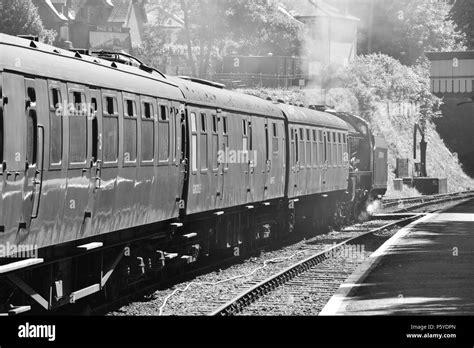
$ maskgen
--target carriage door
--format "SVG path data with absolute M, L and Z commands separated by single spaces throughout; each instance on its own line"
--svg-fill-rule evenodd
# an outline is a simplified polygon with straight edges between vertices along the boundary
M 82 86 L 72 84 L 68 84 L 68 100 L 70 105 L 68 119 L 69 123 L 68 136 L 69 147 L 68 160 L 68 179 L 66 205 L 64 216 L 67 225 L 71 234 L 79 232 L 78 237 L 83 237 L 86 232 L 89 225 L 92 214 L 89 198 L 89 192 L 91 172 L 91 165 L 88 150 L 90 146 L 90 136 L 88 136 L 89 124 L 90 102 L 88 90 Z
M 175 142 L 176 164 L 179 169 L 179 182 L 181 186 L 187 178 L 188 168 L 187 141 L 186 111 L 184 104 L 176 104 L 175 121 Z
M 91 142 L 91 168 L 89 192 L 89 197 L 88 210 L 95 213 L 95 204 L 98 193 L 101 188 L 102 152 L 102 121 L 101 112 L 102 108 L 101 103 L 101 96 L 100 91 L 94 89 L 90 89 L 90 100 L 88 120 L 88 137 Z
M 265 119 L 265 156 L 264 179 L 264 199 L 267 199 L 269 194 L 270 194 L 269 190 L 271 185 L 271 176 L 272 162 L 272 152 L 273 154 L 272 145 L 272 139 L 273 133 L 271 133 L 271 124 L 268 119 Z
M 322 187 L 322 192 L 327 192 L 328 183 L 327 182 L 329 178 L 328 179 L 329 158 L 328 140 L 329 134 L 326 130 L 323 133 L 323 144 L 322 142 L 323 150 L 322 169 L 321 174 L 322 172 L 322 184 L 321 189 Z
M 252 142 L 252 135 L 251 118 L 244 116 L 242 120 L 242 155 L 240 159 L 245 169 L 246 186 L 247 192 L 247 201 L 249 202 L 253 200 L 254 185 L 254 181 L 253 177 L 255 168 L 254 167 L 254 163 L 251 158 Z
M 223 206 L 224 194 L 224 187 L 226 168 L 228 168 L 228 163 L 222 154 L 226 154 L 226 149 L 228 145 L 226 137 L 227 119 L 225 115 L 224 117 L 219 109 L 218 112 L 212 115 L 212 140 L 213 162 L 212 161 L 213 169 L 213 174 L 217 177 L 216 198 L 216 208 L 220 208 Z
M 39 203 L 41 192 L 43 169 L 44 135 L 44 128 L 38 125 L 37 102 L 37 90 L 36 81 L 32 79 L 25 79 L 25 90 L 26 102 L 25 106 L 26 126 L 26 157 L 24 190 L 22 211 L 23 217 L 23 222 L 26 223 L 26 229 L 30 228 L 31 220 L 37 217 L 39 208 Z

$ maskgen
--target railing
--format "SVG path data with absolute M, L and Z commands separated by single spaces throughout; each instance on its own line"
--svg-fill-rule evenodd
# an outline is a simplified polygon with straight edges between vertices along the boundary
M 279 89 L 287 89 L 293 87 L 305 87 L 309 77 L 305 75 L 276 75 L 260 74 L 238 73 L 220 73 L 212 76 L 211 80 L 225 84 L 227 88 L 233 89 L 234 88 L 252 88 L 259 87 Z

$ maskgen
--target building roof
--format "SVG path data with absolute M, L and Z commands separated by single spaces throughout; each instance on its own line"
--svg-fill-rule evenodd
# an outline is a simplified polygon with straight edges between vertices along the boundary
M 108 20 L 109 23 L 126 23 L 128 19 L 132 6 L 132 0 L 109 0 L 112 4 L 113 8 Z
M 317 17 L 325 17 L 338 18 L 355 21 L 359 21 L 360 19 L 356 17 L 341 11 L 338 8 L 328 4 L 325 0 L 302 0 L 300 1 L 284 0 L 284 2 L 289 11 L 296 19 L 300 18 Z
M 64 15 L 57 10 L 53 4 L 51 0 L 37 0 L 33 2 L 36 6 L 41 7 L 47 10 L 51 15 L 55 22 L 67 22 L 68 20 L 65 15 Z

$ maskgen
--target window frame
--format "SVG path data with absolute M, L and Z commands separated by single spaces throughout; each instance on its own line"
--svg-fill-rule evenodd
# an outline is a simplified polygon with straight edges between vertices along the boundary
M 142 112 L 138 108 L 139 103 L 137 103 L 138 98 L 134 95 L 125 93 L 122 93 L 123 103 L 123 133 L 122 131 L 123 137 L 122 141 L 123 149 L 123 156 L 122 154 L 123 162 L 123 167 L 137 167 L 139 160 L 139 142 L 141 142 L 139 135 L 139 129 L 138 115 Z M 135 125 L 135 159 L 133 160 L 127 161 L 125 157 L 126 151 L 126 143 L 127 121 L 134 121 Z M 129 115 L 129 103 L 132 103 L 132 109 L 133 115 Z
M 189 114 L 190 120 L 190 130 L 191 134 L 190 145 L 190 159 L 191 161 L 190 168 L 192 175 L 197 175 L 199 166 L 199 145 L 197 119 L 197 115 L 195 111 L 191 111 Z
M 154 99 L 147 97 L 140 96 L 140 119 L 139 123 L 141 128 L 139 132 L 140 136 L 139 142 L 140 144 L 140 166 L 154 166 L 156 158 L 156 147 L 157 143 L 156 136 L 156 123 L 157 115 L 155 111 L 156 109 L 156 103 Z M 144 160 L 144 144 L 143 127 L 147 124 L 151 124 L 153 129 L 152 140 L 152 160 Z M 146 104 L 150 105 L 151 111 L 150 118 L 147 118 L 145 111 L 146 110 L 145 106 Z
M 75 115 L 68 118 L 68 152 L 67 156 L 68 160 L 68 169 L 83 169 L 87 166 L 88 158 L 89 134 L 88 118 L 81 116 Z M 83 118 L 85 125 L 85 151 L 84 158 L 85 158 L 83 162 L 72 162 L 71 155 L 71 130 L 72 124 L 71 119 Z M 74 103 L 74 111 L 84 112 L 84 110 L 77 110 L 75 100 L 76 93 L 81 93 L 81 106 L 85 105 L 87 102 L 87 96 L 86 89 L 78 86 L 73 86 L 68 88 L 68 99 L 69 105 Z
M 49 169 L 53 171 L 62 169 L 64 161 L 65 149 L 64 142 L 65 118 L 63 114 L 64 97 L 63 96 L 63 89 L 60 83 L 55 81 L 48 81 L 48 90 L 49 112 L 49 146 L 48 155 Z M 53 136 L 52 131 L 52 118 L 59 118 L 61 127 L 60 134 L 60 162 L 53 162 L 52 154 L 52 140 Z M 57 90 L 59 93 L 59 107 L 61 114 L 59 117 L 57 114 L 58 108 L 54 105 L 53 96 L 53 90 Z M 69 130 L 69 125 L 67 122 L 67 126 Z
M 120 150 L 120 143 L 121 139 L 120 130 L 120 117 L 119 96 L 117 92 L 111 91 L 101 90 L 102 104 L 102 166 L 105 168 L 114 168 L 118 167 L 119 162 Z M 105 138 L 105 129 L 106 131 L 105 122 L 106 119 L 113 119 L 117 124 L 117 137 L 116 152 L 117 156 L 115 161 L 106 161 Z M 109 113 L 109 99 L 111 99 L 114 109 L 112 114 Z
M 158 104 L 157 108 L 159 113 L 158 116 L 158 131 L 156 135 L 158 144 L 158 152 L 156 155 L 158 163 L 158 166 L 167 166 L 171 164 L 172 158 L 172 148 L 171 150 L 172 142 L 172 125 L 170 116 L 172 107 L 168 101 L 158 100 Z M 168 135 L 167 133 L 168 141 L 168 156 L 167 160 L 161 159 L 160 156 L 161 152 L 160 145 L 160 132 L 162 124 L 168 124 Z M 166 111 L 165 113 L 166 117 L 163 119 L 163 107 Z
M 209 132 L 208 112 L 200 109 L 198 118 L 199 120 L 199 163 L 200 165 L 198 169 L 201 174 L 206 174 L 209 170 Z M 206 151 L 206 157 L 204 161 L 202 157 L 203 153 L 202 152 L 203 138 L 205 139 Z

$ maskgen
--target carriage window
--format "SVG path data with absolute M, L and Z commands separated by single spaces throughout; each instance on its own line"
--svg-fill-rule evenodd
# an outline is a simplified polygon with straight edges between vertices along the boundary
M 87 119 L 84 117 L 70 117 L 69 120 L 69 148 L 70 163 L 83 163 L 86 161 L 87 145 Z
M 336 133 L 334 132 L 332 133 L 333 137 L 333 143 L 336 143 Z
M 338 143 L 342 143 L 341 139 L 341 135 L 339 132 L 338 134 Z
M 114 115 L 117 109 L 115 108 L 115 104 L 116 102 L 115 98 L 111 97 L 106 97 L 106 110 L 109 115 Z
M 73 92 L 73 97 L 75 109 L 77 111 L 81 111 L 82 109 L 82 93 L 80 92 Z
M 160 108 L 160 117 L 161 121 L 167 121 L 169 118 L 168 110 L 167 106 L 163 105 L 161 105 Z
M 51 164 L 61 164 L 62 160 L 63 127 L 63 117 L 61 108 L 62 100 L 60 90 L 57 88 L 51 88 L 50 102 L 51 106 L 50 111 L 50 160 Z M 58 110 L 61 114 L 57 113 Z
M 300 149 L 299 159 L 301 163 L 302 164 L 304 165 L 306 160 L 305 157 L 305 146 L 304 129 L 302 128 L 300 128 L 300 144 L 299 151 Z
M 328 159 L 328 151 L 327 153 L 328 145 L 327 147 L 328 143 L 328 138 L 327 133 L 324 133 L 324 149 L 323 153 L 324 163 L 327 163 Z
M 213 121 L 213 132 L 216 133 L 218 132 L 218 122 L 217 115 L 213 115 L 212 117 Z
M 228 134 L 228 128 L 227 117 L 223 117 L 223 132 L 224 134 Z
M 313 130 L 312 134 L 313 132 L 313 141 L 316 142 L 317 142 L 317 131 L 315 130 Z
M 136 107 L 136 105 L 134 101 L 130 100 L 126 100 L 126 105 L 127 107 L 126 111 L 126 115 L 125 116 L 131 117 L 135 117 L 136 115 L 136 111 L 135 113 Z
M 153 112 L 152 111 L 152 105 L 150 103 L 146 102 L 143 105 L 144 111 L 144 115 L 143 115 L 145 119 L 151 119 L 152 117 Z
M 57 88 L 53 88 L 51 89 L 52 97 L 51 99 L 52 103 L 52 108 L 60 108 L 61 101 L 60 90 Z
M 191 121 L 192 139 L 191 147 L 192 159 L 192 168 L 193 172 L 197 172 L 198 165 L 197 162 L 197 145 L 198 147 L 197 141 L 197 137 L 196 130 L 197 132 L 196 119 L 196 115 L 195 113 L 191 113 Z
M 164 105 L 160 105 L 160 121 L 158 125 L 158 135 L 159 157 L 159 161 L 163 163 L 164 162 L 168 162 L 170 158 L 170 131 L 169 112 L 169 108 Z
M 311 150 L 312 152 L 311 145 L 311 133 L 310 129 L 306 129 L 306 137 L 307 143 L 306 141 L 305 161 L 307 166 L 310 167 L 312 163 Z
M 243 123 L 243 135 L 245 136 L 249 135 L 248 134 L 247 119 L 246 121 L 244 118 Z
M 192 132 L 196 132 L 197 131 L 196 116 L 193 112 L 191 115 L 191 128 Z
M 346 136 L 347 135 L 343 134 L 343 142 L 345 145 L 347 141 Z
M 92 120 L 92 158 L 94 162 L 97 162 L 98 158 L 99 135 L 98 121 L 97 117 L 95 117 L 97 110 L 97 100 L 94 98 L 92 98 L 92 104 L 93 108 L 91 111 L 93 112 L 94 116 Z
M 277 124 L 275 123 L 272 124 L 273 132 L 272 147 L 273 153 L 276 157 L 278 155 L 279 149 L 279 142 L 277 128 Z
M 137 158 L 137 130 L 136 105 L 135 101 L 131 100 L 126 100 L 126 113 L 124 116 L 124 161 L 127 163 L 135 163 Z
M 31 103 L 36 103 L 36 92 L 34 88 L 30 87 L 27 89 L 28 99 L 29 99 Z
M 26 158 L 30 166 L 31 165 L 35 165 L 37 160 L 37 116 L 35 110 L 30 110 L 27 117 L 27 147 Z
M 296 155 L 295 158 L 297 165 L 299 162 L 299 149 L 298 132 L 296 128 L 294 131 L 294 132 L 296 148 L 295 155 Z
M 69 117 L 69 162 L 72 164 L 81 164 L 86 162 L 87 150 L 87 118 L 83 117 L 82 118 L 82 114 L 76 114 L 75 117 Z M 75 111 L 79 113 L 83 112 L 83 104 L 85 101 L 85 97 L 83 93 L 79 91 L 74 91 L 76 92 L 72 92 L 72 100 L 74 104 Z
M 206 114 L 202 113 L 201 114 L 200 116 L 201 122 L 200 146 L 200 156 L 201 170 L 207 170 L 208 168 L 208 137 L 206 131 L 207 133 L 207 118 Z
M 155 141 L 155 128 L 153 116 L 154 112 L 152 103 L 145 102 L 143 105 L 143 113 L 144 118 L 141 123 L 142 131 L 141 137 L 142 159 L 143 162 L 152 162 L 155 157 L 154 153 Z
M 206 114 L 202 113 L 201 114 L 201 132 L 206 132 L 207 130 L 207 121 Z
M 118 160 L 119 128 L 119 121 L 116 113 L 118 110 L 117 98 L 113 97 L 105 97 L 105 105 L 103 121 L 103 154 L 104 162 L 109 163 L 116 163 Z
M 98 105 L 97 100 L 96 98 L 92 98 L 91 100 L 92 108 L 91 110 L 93 114 L 94 117 L 95 115 L 98 110 Z

